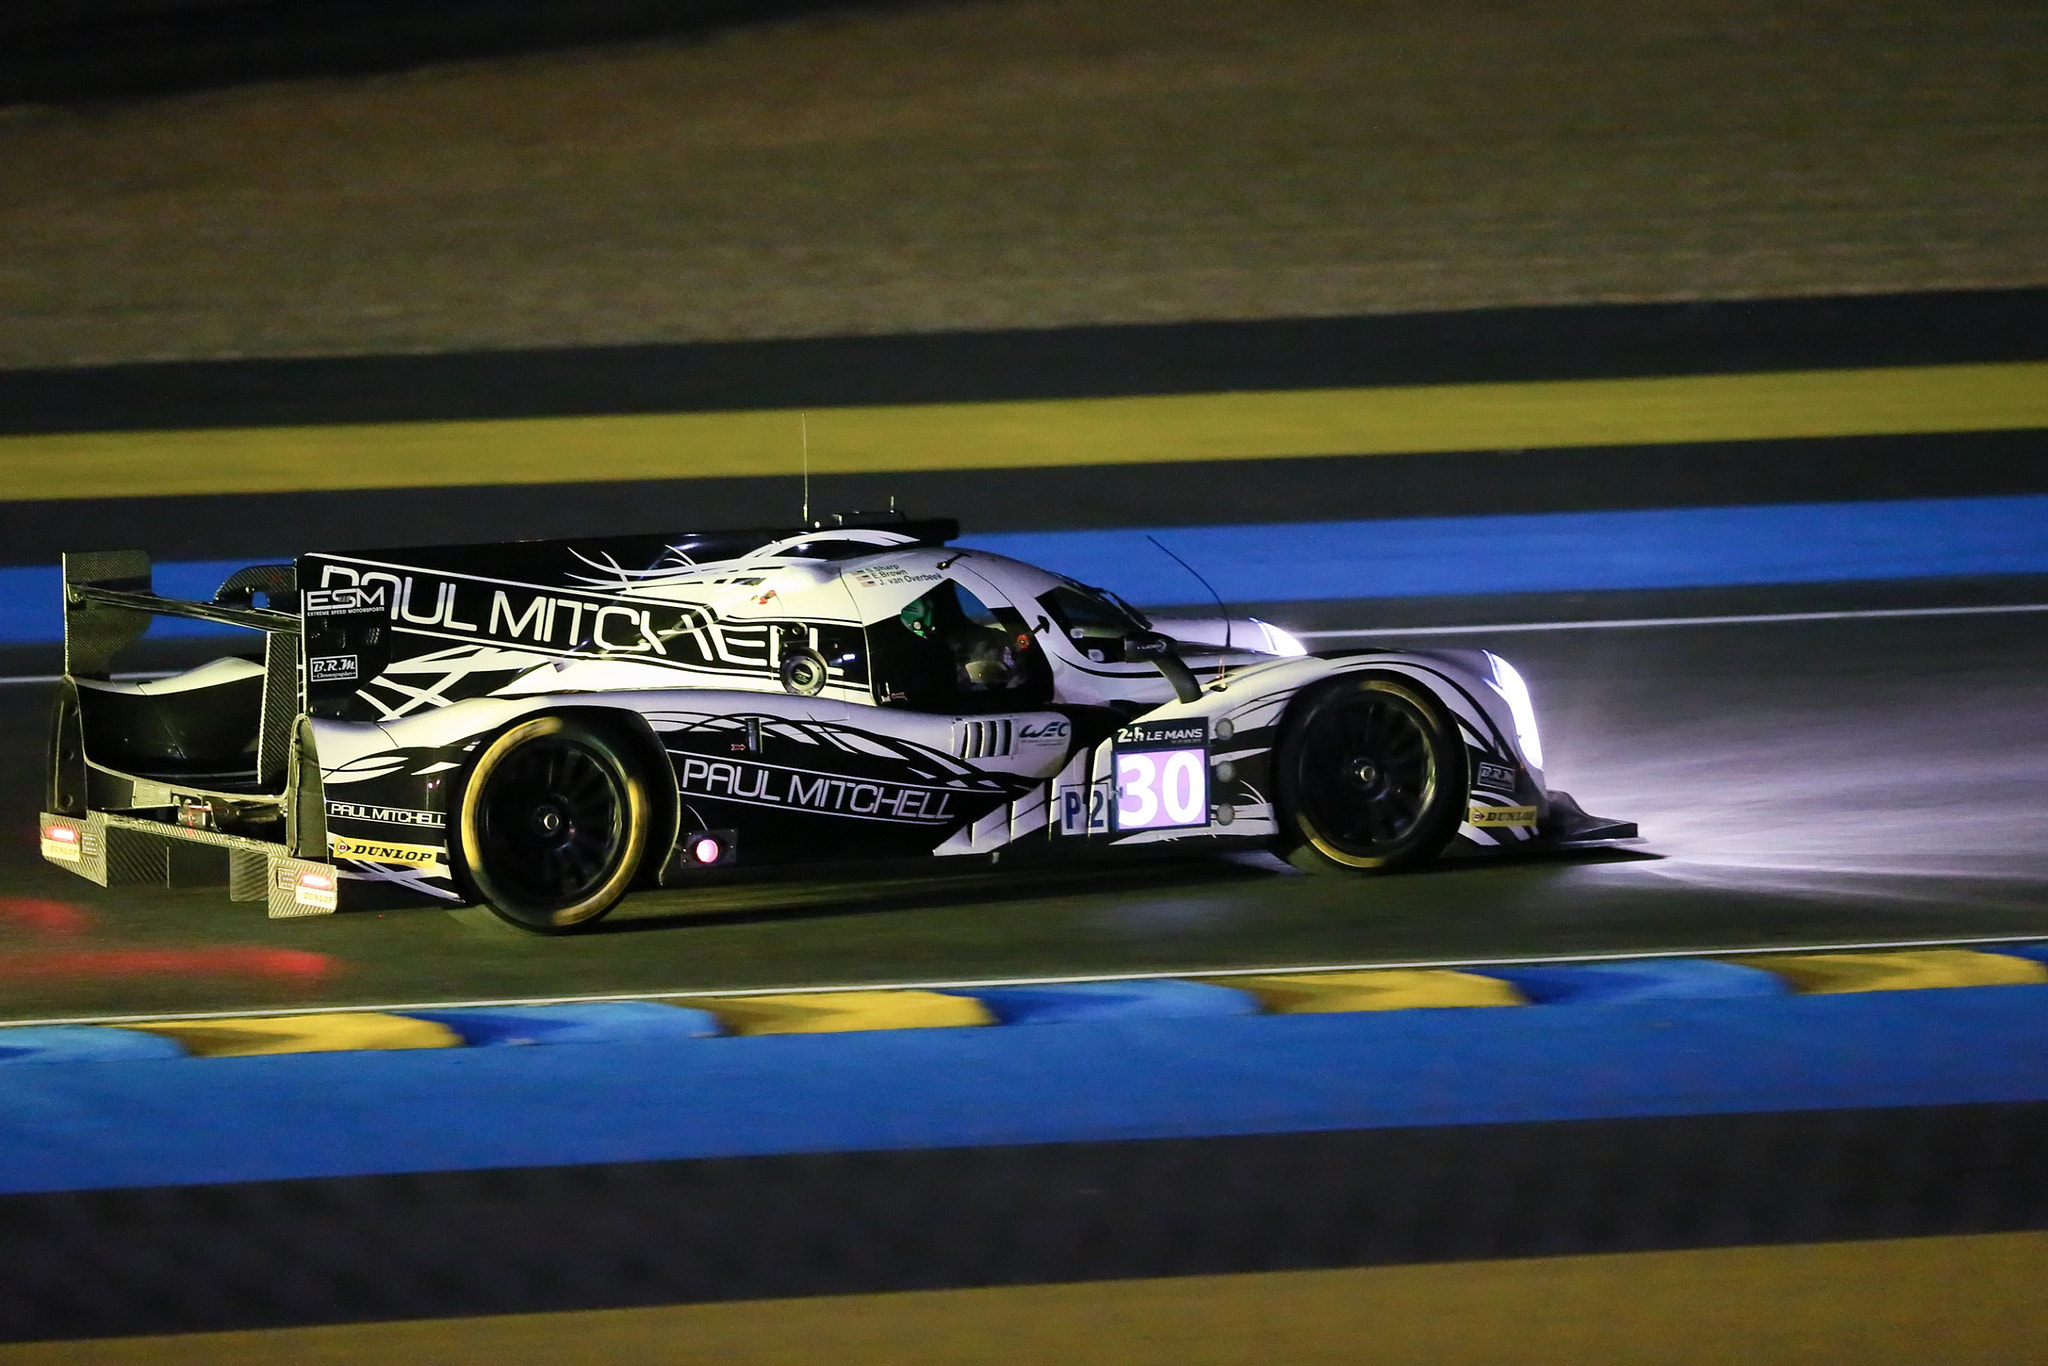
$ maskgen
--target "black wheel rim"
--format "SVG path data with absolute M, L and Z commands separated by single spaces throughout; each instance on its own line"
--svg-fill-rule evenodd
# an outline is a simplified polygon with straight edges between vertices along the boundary
M 615 872 L 627 842 L 627 793 L 614 767 L 590 747 L 564 736 L 542 736 L 517 747 L 491 772 L 478 802 L 476 830 L 496 896 L 536 909 L 550 910 L 576 905 L 602 887 Z
M 1330 703 L 1311 719 L 1302 752 L 1299 792 L 1304 815 L 1321 838 L 1345 852 L 1364 857 L 1379 856 L 1404 844 L 1424 820 L 1435 792 L 1436 765 L 1430 732 L 1423 718 L 1390 694 L 1365 692 Z

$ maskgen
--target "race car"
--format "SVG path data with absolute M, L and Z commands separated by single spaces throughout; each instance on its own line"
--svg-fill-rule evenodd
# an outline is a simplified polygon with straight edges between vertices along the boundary
M 65 555 L 65 669 L 53 710 L 41 852 L 94 882 L 220 883 L 282 918 L 407 900 L 488 907 L 510 924 L 545 934 L 591 925 L 637 885 L 679 886 L 795 864 L 907 858 L 1058 859 L 1168 850 L 1267 850 L 1312 873 L 1381 873 L 1447 856 L 1632 838 L 1634 825 L 1588 817 L 1567 794 L 1546 788 L 1536 718 L 1523 679 L 1489 651 L 1306 650 L 1284 631 L 1255 619 L 1153 620 L 1112 593 L 1003 556 L 956 545 L 957 523 L 853 517 L 837 525 L 323 554 L 236 571 L 209 603 L 158 597 L 142 551 Z M 262 652 L 225 656 L 171 677 L 117 681 L 109 670 L 156 613 L 263 631 Z

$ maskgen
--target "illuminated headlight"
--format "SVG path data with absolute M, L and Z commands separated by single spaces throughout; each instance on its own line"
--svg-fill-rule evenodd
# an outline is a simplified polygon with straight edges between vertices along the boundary
M 1518 745 L 1526 762 L 1530 767 L 1540 770 L 1545 766 L 1534 708 L 1525 682 L 1517 670 L 1502 657 L 1486 652 L 1493 673 L 1489 683 L 1507 702 L 1513 719 Z
M 1266 652 L 1277 656 L 1290 657 L 1305 656 L 1308 652 L 1306 646 L 1289 632 L 1272 624 L 1254 618 L 1255 623 L 1263 630 L 1267 643 Z

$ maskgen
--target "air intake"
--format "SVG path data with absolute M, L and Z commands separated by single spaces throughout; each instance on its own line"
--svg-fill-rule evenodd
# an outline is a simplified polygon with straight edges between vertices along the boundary
M 1013 722 L 1009 719 L 963 720 L 955 723 L 955 752 L 958 757 L 968 760 L 1009 756 L 1013 748 Z

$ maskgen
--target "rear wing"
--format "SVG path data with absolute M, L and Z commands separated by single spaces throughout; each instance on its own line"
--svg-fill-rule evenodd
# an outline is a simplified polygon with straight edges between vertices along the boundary
M 258 748 L 258 774 L 265 782 L 282 779 L 287 770 L 297 716 L 304 710 L 301 619 L 297 612 L 296 574 L 292 565 L 257 565 L 235 572 L 208 602 L 163 597 L 154 592 L 151 559 L 143 550 L 66 553 L 62 556 L 64 672 L 71 678 L 108 679 L 114 658 L 144 635 L 152 616 L 176 617 L 264 631 L 264 680 Z M 259 593 L 272 605 L 260 608 L 252 604 Z

